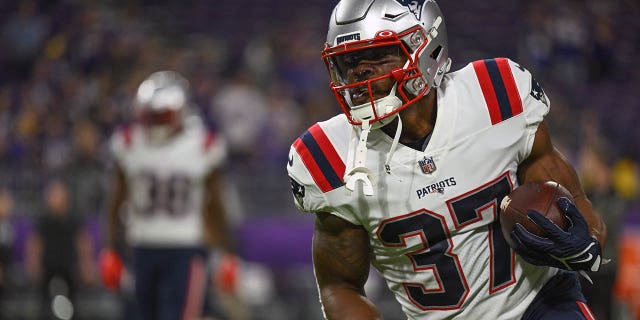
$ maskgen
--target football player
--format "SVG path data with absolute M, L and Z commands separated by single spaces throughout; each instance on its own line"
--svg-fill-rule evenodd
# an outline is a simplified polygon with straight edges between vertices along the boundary
M 190 113 L 188 83 L 181 75 L 172 71 L 160 71 L 152 74 L 140 84 L 135 99 L 134 108 L 137 122 L 114 133 L 111 139 L 111 147 L 115 162 L 113 195 L 108 212 L 108 248 L 102 255 L 103 279 L 108 288 L 119 288 L 123 266 L 115 249 L 122 232 L 133 253 L 133 273 L 136 300 L 144 319 L 195 319 L 202 315 L 207 283 L 205 265 L 210 247 L 229 251 L 229 240 L 224 210 L 220 197 L 220 167 L 226 156 L 224 140 L 203 125 L 198 117 Z
M 524 67 L 506 58 L 497 58 L 475 61 L 451 73 L 446 29 L 442 14 L 435 1 L 371 0 L 341 0 L 331 13 L 326 46 L 321 54 L 331 77 L 330 87 L 344 113 L 312 126 L 292 144 L 288 167 L 295 204 L 302 210 L 317 214 L 312 248 L 315 273 L 324 314 L 329 319 L 379 319 L 381 314 L 367 297 L 364 288 L 371 264 L 378 270 L 409 319 L 591 319 L 592 315 L 581 292 L 577 274 L 597 271 L 602 261 L 601 248 L 606 236 L 606 229 L 601 218 L 592 208 L 571 165 L 554 147 L 543 119 L 549 110 L 549 100 L 538 83 Z M 517 224 L 512 233 L 518 244 L 514 250 L 506 243 L 499 225 L 500 201 L 520 183 L 552 179 L 570 189 L 576 204 L 561 198 L 559 205 L 573 223 L 566 233 L 536 212 L 528 212 L 530 217 L 550 234 L 548 238 L 536 237 Z

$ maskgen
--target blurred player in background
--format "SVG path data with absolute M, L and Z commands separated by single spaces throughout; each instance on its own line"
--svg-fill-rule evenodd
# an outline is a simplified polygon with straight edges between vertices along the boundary
M 371 263 L 385 279 L 408 318 L 417 319 L 591 319 L 592 315 L 582 294 L 576 271 L 597 271 L 601 263 L 601 245 L 606 237 L 606 227 L 586 197 L 573 167 L 552 145 L 549 131 L 543 120 L 549 109 L 549 101 L 541 87 L 525 68 L 505 57 L 476 61 L 455 72 L 448 73 L 450 66 L 446 29 L 441 12 L 435 1 L 377 0 L 341 0 L 332 13 L 323 57 L 331 76 L 331 88 L 344 113 L 314 125 L 294 142 L 290 152 L 288 169 L 296 205 L 302 210 L 317 213 L 312 252 L 316 278 L 325 316 L 330 319 L 380 319 L 380 312 L 366 296 L 364 288 Z M 528 216 L 548 232 L 549 238 L 536 237 L 517 224 L 512 233 L 517 243 L 516 256 L 502 235 L 498 217 L 500 201 L 520 183 L 555 180 L 571 191 L 576 204 L 561 199 L 559 205 L 573 224 L 566 233 L 535 211 Z
M 221 199 L 221 179 L 220 168 L 226 157 L 225 143 L 222 138 L 206 128 L 199 117 L 191 113 L 189 106 L 189 84 L 181 75 L 172 71 L 160 71 L 150 75 L 138 88 L 134 108 L 137 122 L 113 134 L 111 145 L 114 158 L 114 188 L 108 211 L 108 248 L 101 254 L 103 279 L 107 287 L 118 289 L 121 280 L 122 264 L 116 251 L 122 239 L 133 249 L 133 275 L 137 305 L 144 319 L 196 319 L 202 317 L 207 283 L 206 266 L 209 249 L 217 248 L 226 253 L 230 252 L 230 241 L 224 209 Z

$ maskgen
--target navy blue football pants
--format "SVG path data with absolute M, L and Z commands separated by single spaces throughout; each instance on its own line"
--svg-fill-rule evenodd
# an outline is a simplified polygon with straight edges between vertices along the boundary
M 595 319 L 591 311 L 587 305 L 586 300 L 582 293 L 577 273 L 563 270 L 560 270 L 558 274 L 551 278 L 534 299 L 523 315 L 523 320 L 537 320 L 541 319 L 548 320 L 583 320 L 585 319 L 590 320 Z
M 205 250 L 198 248 L 153 249 L 147 248 L 134 248 L 134 259 L 135 297 L 142 317 L 146 320 L 165 320 L 192 319 L 201 317 L 203 311 L 207 288 L 207 279 L 205 267 L 206 255 Z

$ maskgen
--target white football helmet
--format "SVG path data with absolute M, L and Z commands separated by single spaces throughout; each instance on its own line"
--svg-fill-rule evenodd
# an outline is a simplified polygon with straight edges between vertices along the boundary
M 451 61 L 448 55 L 447 34 L 441 11 L 434 0 L 342 0 L 337 4 L 332 13 L 325 48 L 321 54 L 331 76 L 330 87 L 336 97 L 341 108 L 353 125 L 360 125 L 367 119 L 373 129 L 378 128 L 390 122 L 398 112 L 425 95 L 433 88 L 439 86 L 444 75 L 450 69 Z M 374 76 L 363 79 L 348 79 L 347 72 L 349 60 L 354 56 L 363 55 L 374 59 L 379 55 L 376 51 L 394 49 L 406 62 L 402 68 L 396 68 L 387 74 Z M 395 82 L 386 97 L 375 99 L 373 92 L 377 81 L 391 81 Z M 352 101 L 356 95 L 361 98 L 365 93 L 369 98 L 367 102 L 356 104 Z
M 136 94 L 134 106 L 138 120 L 143 124 L 150 139 L 156 141 L 162 141 L 167 139 L 182 127 L 189 101 L 189 84 L 187 80 L 175 71 L 158 71 L 147 77 L 140 85 Z

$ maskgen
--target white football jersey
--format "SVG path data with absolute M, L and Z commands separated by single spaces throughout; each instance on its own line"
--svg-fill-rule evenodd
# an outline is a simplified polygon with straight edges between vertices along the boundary
M 124 221 L 127 240 L 132 246 L 153 247 L 189 247 L 203 245 L 203 215 L 205 196 L 205 179 L 210 172 L 222 164 L 226 156 L 226 147 L 223 139 L 197 122 L 193 125 L 186 125 L 183 130 L 165 144 L 152 144 L 147 141 L 143 127 L 135 124 L 115 132 L 111 139 L 111 148 L 117 163 L 125 174 L 128 193 Z
M 361 185 L 350 193 L 344 186 L 344 175 L 354 166 L 348 162 L 349 146 L 353 128 L 343 114 L 314 125 L 293 143 L 289 157 L 288 173 L 291 179 L 295 202 L 299 209 L 310 212 L 328 212 L 366 229 L 374 256 L 372 263 L 384 278 L 408 317 L 414 319 L 520 319 L 525 309 L 548 279 L 556 273 L 557 269 L 530 265 L 516 255 L 504 240 L 498 220 L 500 200 L 518 185 L 516 173 L 519 164 L 529 156 L 538 125 L 550 109 L 547 97 L 528 71 L 504 57 L 473 62 L 460 70 L 446 75 L 437 92 L 437 118 L 432 135 L 424 152 L 399 144 L 390 162 L 390 173 L 386 173 L 384 164 L 393 139 L 380 130 L 372 130 L 369 136 L 366 166 L 374 175 L 374 196 L 364 196 Z

